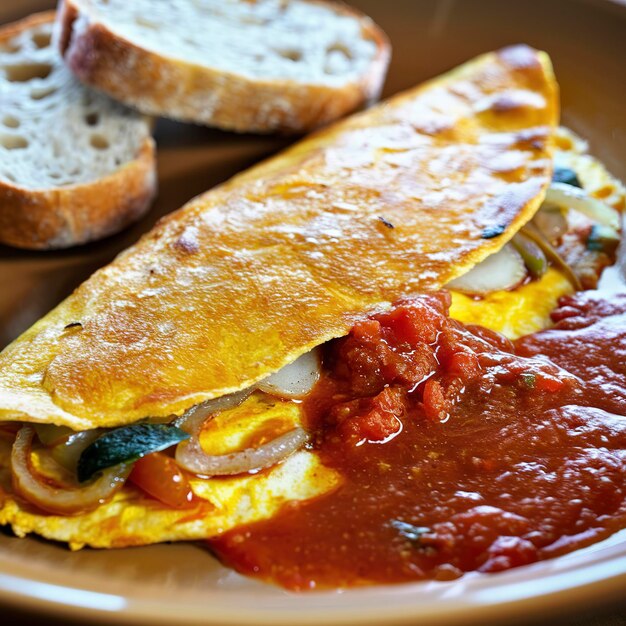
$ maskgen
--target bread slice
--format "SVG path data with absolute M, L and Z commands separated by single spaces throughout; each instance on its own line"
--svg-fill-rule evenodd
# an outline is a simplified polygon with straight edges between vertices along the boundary
M 0 29 L 0 241 L 18 247 L 34 249 L 62 248 L 101 238 L 118 231 L 142 215 L 148 208 L 156 190 L 155 152 L 149 119 L 80 84 L 65 66 L 56 46 L 51 42 L 55 14 L 49 12 L 35 15 Z
M 390 46 L 384 33 L 367 17 L 340 4 L 314 0 L 171 0 L 160 2 L 149 0 L 62 0 L 59 11 L 61 50 L 69 66 L 82 81 L 145 113 L 243 132 L 302 132 L 320 126 L 345 114 L 378 97 L 390 58 Z

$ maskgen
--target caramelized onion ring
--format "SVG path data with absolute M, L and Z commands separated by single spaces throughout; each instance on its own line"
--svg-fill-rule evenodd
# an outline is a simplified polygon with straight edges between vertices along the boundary
M 174 422 L 177 426 L 194 437 L 199 434 L 205 422 L 221 412 L 238 406 L 251 395 L 253 388 L 249 388 L 242 391 L 210 400 L 194 406 L 187 411 Z
M 297 427 L 292 430 L 257 448 L 250 448 L 225 455 L 208 455 L 202 450 L 198 437 L 194 436 L 189 440 L 181 442 L 178 446 L 176 452 L 176 460 L 179 466 L 195 474 L 205 476 L 232 475 L 257 471 L 274 465 L 280 462 L 303 446 L 308 439 L 308 435 L 302 427 Z
M 176 461 L 180 467 L 192 473 L 203 476 L 233 475 L 257 471 L 279 463 L 306 443 L 308 436 L 304 429 L 298 427 L 257 448 L 251 448 L 223 455 L 207 455 L 200 445 L 199 436 L 204 424 L 218 413 L 238 406 L 249 397 L 254 388 L 250 388 L 240 392 L 212 400 L 194 407 L 177 420 L 177 425 L 191 435 L 190 439 L 180 443 L 176 450 Z
M 535 215 L 532 222 L 544 235 L 549 242 L 555 245 L 567 231 L 568 227 L 567 221 L 563 214 L 558 206 L 544 203 L 540 209 Z
M 42 476 L 38 475 L 32 464 L 31 454 L 32 442 L 35 432 L 31 426 L 25 425 L 17 434 L 11 453 L 11 467 L 14 489 L 29 502 L 50 513 L 62 515 L 75 515 L 91 511 L 110 499 L 118 489 L 122 487 L 132 468 L 132 464 L 119 465 L 105 470 L 97 480 L 83 487 L 75 487 L 59 488 L 48 484 Z

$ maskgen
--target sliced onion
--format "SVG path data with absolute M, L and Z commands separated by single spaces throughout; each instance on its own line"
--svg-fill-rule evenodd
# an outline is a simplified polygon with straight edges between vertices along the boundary
M 192 407 L 181 416 L 175 420 L 175 425 L 191 435 L 195 436 L 199 434 L 204 423 L 215 415 L 223 411 L 237 407 L 252 394 L 253 388 L 249 388 L 239 392 L 227 395 L 207 401 Z
M 93 429 L 88 431 L 74 432 L 68 436 L 62 441 L 53 446 L 50 451 L 54 460 L 62 466 L 70 471 L 75 472 L 78 464 L 78 461 L 83 451 L 103 433 L 102 429 Z
M 35 430 L 38 438 L 41 443 L 48 447 L 56 445 L 62 442 L 75 432 L 68 427 L 48 424 L 32 424 L 32 426 Z
M 488 257 L 465 274 L 448 283 L 446 288 L 472 295 L 484 295 L 496 291 L 512 289 L 526 278 L 526 268 L 521 255 L 513 248 L 511 244 L 507 244 L 499 251 Z
M 547 272 L 548 268 L 548 262 L 546 257 L 540 246 L 531 239 L 522 233 L 517 233 L 513 238 L 511 242 L 516 251 L 520 253 L 527 268 L 530 274 L 534 278 L 539 278 Z
M 93 429 L 85 431 L 74 431 L 67 427 L 44 424 L 32 424 L 32 425 L 40 442 L 50 449 L 50 453 L 53 459 L 63 467 L 75 473 L 79 458 L 85 448 L 101 435 L 103 431 L 102 429 Z
M 547 191 L 545 199 L 548 202 L 564 208 L 571 208 L 585 215 L 591 219 L 601 224 L 609 227 L 617 231 L 620 227 L 620 217 L 619 212 L 598 199 L 591 197 L 583 190 L 574 186 L 556 182 L 553 182 Z
M 314 349 L 302 355 L 292 363 L 282 368 L 253 387 L 238 392 L 213 399 L 192 407 L 181 416 L 175 420 L 175 424 L 186 432 L 192 435 L 197 435 L 206 421 L 214 415 L 237 406 L 247 399 L 256 388 L 271 395 L 291 399 L 297 399 L 306 396 L 311 390 L 321 375 L 321 367 L 318 349 Z
M 562 209 L 554 205 L 544 203 L 534 217 L 532 221 L 551 243 L 556 243 L 567 232 L 568 228 L 567 220 L 563 214 Z
M 257 384 L 259 389 L 271 395 L 289 399 L 300 399 L 309 394 L 321 375 L 321 367 L 318 349 L 314 349 L 306 353 Z
M 521 232 L 539 246 L 545 254 L 547 258 L 566 278 L 577 292 L 583 289 L 579 279 L 570 267 L 543 235 L 543 234 L 533 223 L 528 223 L 523 228 Z
M 131 464 L 120 465 L 105 470 L 99 478 L 88 485 L 62 488 L 50 485 L 45 478 L 37 473 L 33 466 L 31 456 L 32 441 L 35 434 L 33 427 L 25 425 L 18 433 L 12 449 L 11 458 L 11 468 L 14 487 L 19 494 L 31 503 L 50 513 L 62 515 L 75 515 L 91 511 L 107 501 L 122 487 L 132 468 Z
M 176 451 L 176 460 L 179 466 L 195 474 L 208 477 L 212 476 L 233 475 L 258 471 L 277 464 L 302 447 L 308 439 L 308 435 L 302 427 L 297 427 L 292 430 L 257 448 L 250 448 L 232 453 L 221 455 L 207 455 L 202 449 L 197 437 L 180 443 Z

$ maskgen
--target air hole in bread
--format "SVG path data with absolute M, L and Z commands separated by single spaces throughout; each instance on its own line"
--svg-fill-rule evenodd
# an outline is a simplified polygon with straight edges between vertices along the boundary
M 290 49 L 283 49 L 281 50 L 275 50 L 279 55 L 284 58 L 296 62 L 302 60 L 302 52 L 298 50 Z
M 344 45 L 340 43 L 336 43 L 326 49 L 327 57 L 324 69 L 325 73 L 331 75 L 344 73 L 348 69 L 350 62 L 353 58 L 352 52 Z
M 25 137 L 18 135 L 6 135 L 0 135 L 0 143 L 5 149 L 10 150 L 19 149 L 23 149 L 28 147 L 29 143 Z
M 149 20 L 142 16 L 135 16 L 135 23 L 140 26 L 154 30 L 159 30 L 159 25 Z
M 18 128 L 21 124 L 19 119 L 12 115 L 5 115 L 2 120 L 2 124 L 5 126 L 9 128 Z
M 59 89 L 55 86 L 49 86 L 45 87 L 37 88 L 31 90 L 30 95 L 31 99 L 36 100 L 41 100 L 55 93 Z
M 327 55 L 338 54 L 336 53 L 343 55 L 346 59 L 350 60 L 354 59 L 352 53 L 344 44 L 336 43 L 327 49 Z
M 0 52 L 12 54 L 17 52 L 22 49 L 20 43 L 16 40 L 10 40 L 4 42 L 0 44 Z
M 52 37 L 51 33 L 45 32 L 36 32 L 32 34 L 32 40 L 37 49 L 41 49 L 49 47 L 51 43 L 51 37 Z
M 271 21 L 269 18 L 265 18 L 261 16 L 249 14 L 250 15 L 244 15 L 240 17 L 241 21 L 245 23 L 257 25 L 263 25 L 267 24 Z
M 85 121 L 88 126 L 96 126 L 98 123 L 100 118 L 98 113 L 94 112 L 90 113 L 88 113 L 85 117 Z
M 100 150 L 105 150 L 109 148 L 110 144 L 108 140 L 104 135 L 98 134 L 93 134 L 90 139 L 90 145 L 94 148 Z
M 26 82 L 36 78 L 43 79 L 47 78 L 50 74 L 53 68 L 51 64 L 45 63 L 22 63 L 24 64 L 5 66 L 4 71 L 7 79 L 11 82 Z

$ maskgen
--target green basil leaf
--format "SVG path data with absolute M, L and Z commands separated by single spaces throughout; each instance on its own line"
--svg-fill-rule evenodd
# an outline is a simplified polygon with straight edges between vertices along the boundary
M 558 166 L 554 168 L 552 181 L 566 184 L 580 188 L 582 188 L 582 185 L 575 171 L 569 168 L 565 167 L 558 167 Z
M 175 426 L 164 424 L 155 424 L 141 423 L 118 428 L 107 432 L 97 439 L 84 450 L 79 459 L 77 469 L 77 477 L 80 482 L 87 481 L 97 473 L 107 468 L 123 463 L 134 461 L 148 454 L 162 450 L 189 438 L 188 434 Z
M 395 519 L 390 521 L 390 525 L 405 539 L 415 544 L 419 544 L 423 535 L 433 532 L 430 528 L 418 526 L 399 520 Z
M 592 251 L 603 252 L 610 255 L 614 253 L 618 245 L 619 245 L 620 237 L 618 233 L 610 227 L 598 224 L 594 224 L 592 227 L 587 239 L 586 246 L 588 250 Z

